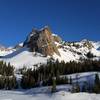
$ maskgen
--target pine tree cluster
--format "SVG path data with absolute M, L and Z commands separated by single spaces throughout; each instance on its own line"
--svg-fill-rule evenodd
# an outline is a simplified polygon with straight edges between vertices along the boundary
M 23 89 L 27 89 L 42 86 L 51 86 L 52 84 L 51 92 L 55 92 L 56 90 L 56 85 L 65 84 L 71 84 L 72 86 L 72 92 L 91 92 L 100 93 L 100 80 L 98 75 L 95 75 L 95 78 L 94 85 L 91 86 L 89 83 L 85 82 L 84 81 L 84 85 L 80 88 L 79 84 L 78 83 L 73 85 L 72 78 L 70 77 L 69 79 L 67 76 L 63 77 L 60 76 L 65 75 L 66 75 L 74 73 L 86 72 L 95 71 L 100 71 L 100 59 L 99 61 L 87 60 L 83 60 L 80 62 L 75 62 L 73 61 L 66 63 L 64 61 L 60 62 L 57 60 L 55 62 L 51 60 L 49 60 L 46 65 L 41 65 L 39 68 L 37 65 L 33 68 L 35 69 L 25 69 L 27 68 L 20 69 L 22 76 L 21 80 L 20 85 Z M 14 74 L 14 67 L 10 65 L 10 63 L 7 64 L 2 61 L 0 61 L 0 89 L 14 89 L 18 88 L 18 83 Z
M 16 77 L 14 75 L 14 70 L 13 66 L 10 65 L 10 63 L 7 64 L 2 61 L 0 61 L 0 89 L 5 89 L 9 90 L 17 88 L 18 85 L 17 84 Z
M 60 62 L 58 60 L 55 62 L 54 62 L 50 60 L 46 65 L 42 65 L 39 67 L 35 66 L 37 67 L 32 70 L 32 69 L 25 70 L 24 68 L 24 71 L 22 71 L 23 76 L 21 82 L 22 89 L 23 88 L 30 88 L 38 86 L 48 86 L 53 85 L 53 80 L 54 76 L 55 78 L 56 85 L 65 84 L 72 84 L 72 80 L 71 78 L 63 77 L 59 77 L 62 75 L 66 75 L 74 73 L 86 72 L 95 71 L 100 71 L 100 61 L 85 60 L 81 62 L 74 62 L 74 61 L 66 63 L 64 61 Z

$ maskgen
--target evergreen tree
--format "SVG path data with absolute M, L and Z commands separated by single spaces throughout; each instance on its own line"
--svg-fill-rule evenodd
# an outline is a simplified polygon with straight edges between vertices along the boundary
M 93 88 L 93 92 L 96 93 L 100 93 L 100 86 L 96 84 L 95 84 Z
M 88 88 L 88 83 L 86 82 L 85 81 L 82 87 L 82 92 L 88 92 L 89 91 Z
M 95 74 L 95 84 L 98 85 L 100 84 L 100 82 L 98 74 Z
M 69 84 L 72 84 L 72 77 L 70 76 Z
M 100 82 L 98 74 L 95 75 L 95 80 L 93 90 L 93 92 L 98 93 L 100 93 Z
M 52 93 L 56 92 L 56 81 L 53 77 L 52 82 L 53 80 L 52 84 L 53 82 L 52 87 L 51 93 L 52 91 Z
M 80 92 L 80 85 L 77 83 L 76 82 L 75 92 Z
M 96 57 L 90 52 L 88 52 L 86 56 L 89 58 L 91 58 Z

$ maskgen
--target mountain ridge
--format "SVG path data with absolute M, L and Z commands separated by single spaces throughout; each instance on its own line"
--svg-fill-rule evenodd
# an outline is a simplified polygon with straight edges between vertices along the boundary
M 3 61 L 8 63 L 9 62 L 14 66 L 17 68 L 19 68 L 25 66 L 31 67 L 37 64 L 42 64 L 46 63 L 48 59 L 53 58 L 55 60 L 63 61 L 67 62 L 74 61 L 80 61 L 82 59 L 88 59 L 87 53 L 93 54 L 91 59 L 93 60 L 97 60 L 100 59 L 100 41 L 96 42 L 94 41 L 90 41 L 86 39 L 76 42 L 69 42 L 63 41 L 63 39 L 57 35 L 51 32 L 50 28 L 49 27 L 45 27 L 39 30 L 35 29 L 32 29 L 32 32 L 27 36 L 26 40 L 21 43 L 18 44 L 14 47 L 7 51 L 9 52 L 2 54 L 1 50 L 0 53 L 0 55 L 4 56 L 0 58 L 0 60 L 4 60 Z

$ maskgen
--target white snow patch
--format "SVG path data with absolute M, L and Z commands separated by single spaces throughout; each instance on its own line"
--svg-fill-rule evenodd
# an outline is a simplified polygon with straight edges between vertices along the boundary
M 73 93 L 73 94 L 68 92 L 62 91 L 52 94 L 40 94 L 42 93 L 38 94 L 34 94 L 28 93 L 27 95 L 27 91 L 0 91 L 0 100 L 100 100 L 100 94 L 96 94 L 82 93 Z
M 29 50 L 28 49 L 24 47 L 25 48 L 22 48 L 6 56 L 1 59 L 0 60 L 2 60 L 7 63 L 9 63 L 10 61 L 11 65 L 12 65 L 16 68 L 18 69 L 23 67 L 24 66 L 29 67 L 33 67 L 33 65 L 39 64 L 43 63 L 41 64 L 46 64 L 47 60 L 47 57 L 43 57 L 42 55 L 38 53 L 36 54 L 33 52 L 29 52 Z
M 61 56 L 58 56 L 58 55 L 54 53 L 53 57 L 55 58 L 53 59 L 58 59 L 59 61 L 63 61 L 67 62 L 72 61 L 76 61 L 80 58 L 79 55 L 75 54 L 72 52 L 66 49 L 66 51 L 65 51 L 61 48 L 57 50 L 59 51 Z

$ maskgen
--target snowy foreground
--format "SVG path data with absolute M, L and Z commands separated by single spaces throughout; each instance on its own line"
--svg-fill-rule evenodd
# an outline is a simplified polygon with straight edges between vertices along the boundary
M 61 85 L 57 86 L 57 90 L 58 92 L 52 94 L 51 91 L 51 86 L 44 87 L 40 87 L 26 90 L 8 90 L 10 91 L 6 90 L 0 90 L 0 100 L 100 100 L 100 94 L 96 94 L 82 93 L 71 93 L 67 91 L 72 88 L 72 86 L 67 84 L 65 85 Z M 90 79 L 91 83 L 93 83 L 94 77 L 97 72 L 85 72 L 87 73 L 82 73 L 67 75 L 67 77 L 70 77 L 71 76 L 73 80 L 73 84 L 75 82 L 75 78 L 77 74 L 79 76 L 77 76 L 78 78 L 78 82 L 80 83 L 82 82 L 83 84 L 83 81 L 89 81 Z M 100 76 L 100 73 L 98 73 L 99 74 Z M 65 76 L 60 76 L 63 77 Z
M 43 93 L 35 94 L 33 93 L 32 95 L 29 91 L 28 94 L 26 90 L 26 92 L 18 91 L 0 91 L 0 100 L 100 100 L 100 94 L 95 94 L 81 93 L 74 93 L 74 94 L 62 91 L 58 92 L 54 94 L 49 94 L 51 93 L 47 94 Z

